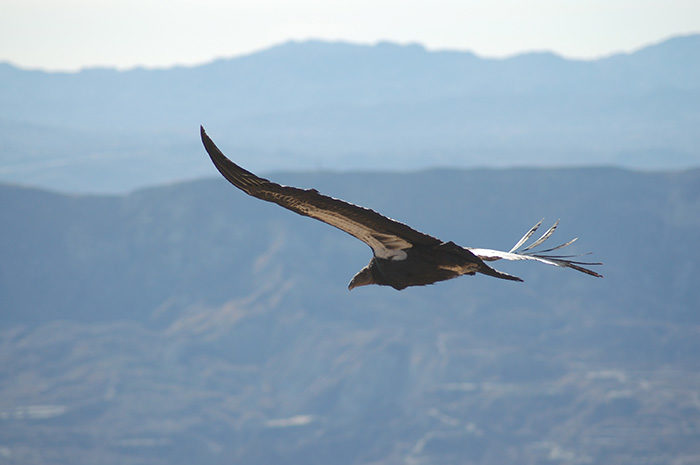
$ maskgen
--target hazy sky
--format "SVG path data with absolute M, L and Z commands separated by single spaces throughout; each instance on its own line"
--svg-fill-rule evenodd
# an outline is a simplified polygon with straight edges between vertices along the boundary
M 415 2 L 400 0 L 232 0 L 0 0 L 0 59 L 23 67 L 71 70 L 87 66 L 104 65 L 125 68 L 141 65 L 162 67 L 167 65 L 201 63 L 216 57 L 239 55 L 292 39 L 318 38 L 368 43 L 384 40 L 421 43 L 432 49 L 453 49 L 470 50 L 484 56 L 502 56 L 530 50 L 551 50 L 569 57 L 590 58 L 621 51 L 629 51 L 674 35 L 700 32 L 700 0 L 439 0 Z

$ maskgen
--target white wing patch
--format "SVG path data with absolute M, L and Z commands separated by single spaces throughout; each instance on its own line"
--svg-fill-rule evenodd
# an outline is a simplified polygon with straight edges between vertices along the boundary
M 472 253 L 483 260 L 490 261 L 502 259 L 514 261 L 527 260 L 531 260 L 556 266 L 561 266 L 551 260 L 546 259 L 546 258 L 529 255 L 525 255 L 508 252 L 489 249 L 465 247 Z
M 542 219 L 521 238 L 511 250 L 507 252 L 489 249 L 475 248 L 465 248 L 483 260 L 490 261 L 502 259 L 509 260 L 531 260 L 559 267 L 567 267 L 597 277 L 602 277 L 602 275 L 594 271 L 584 267 L 581 265 L 603 265 L 599 262 L 587 262 L 574 260 L 572 259 L 586 254 L 562 255 L 554 255 L 550 253 L 567 247 L 578 239 L 574 238 L 560 245 L 542 250 L 536 251 L 531 250 L 543 243 L 553 234 L 559 223 L 559 219 L 539 238 L 532 243 L 521 250 L 519 250 L 529 239 L 542 223 Z
M 381 258 L 393 260 L 403 260 L 407 258 L 407 254 L 404 250 L 412 247 L 412 244 L 395 235 L 374 232 L 370 234 L 371 240 L 366 241 L 370 246 L 378 257 Z

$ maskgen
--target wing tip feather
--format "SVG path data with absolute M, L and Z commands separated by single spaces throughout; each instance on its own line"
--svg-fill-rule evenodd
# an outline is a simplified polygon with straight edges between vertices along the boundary
M 580 265 L 602 265 L 602 263 L 596 262 L 581 262 L 568 259 L 566 256 L 547 255 L 547 253 L 567 247 L 577 241 L 578 236 L 560 245 L 542 250 L 534 251 L 532 249 L 542 244 L 550 238 L 559 225 L 560 220 L 558 218 L 551 227 L 539 238 L 530 244 L 522 248 L 532 235 L 539 227 L 543 221 L 542 219 L 532 227 L 516 244 L 507 254 L 511 254 L 514 256 L 519 256 L 524 259 L 528 258 L 533 259 L 561 267 L 567 267 L 595 277 L 603 278 L 603 275 Z M 507 258 L 503 256 L 499 258 Z

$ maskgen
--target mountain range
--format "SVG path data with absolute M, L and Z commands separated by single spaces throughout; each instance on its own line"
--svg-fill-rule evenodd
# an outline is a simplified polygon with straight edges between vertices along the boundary
M 245 56 L 223 58 L 200 66 L 125 70 L 98 68 L 67 73 L 20 69 L 7 63 L 0 64 L 0 181 L 72 192 L 123 193 L 132 189 L 213 174 L 205 160 L 196 133 L 203 123 L 216 141 L 253 170 L 360 170 L 411 170 L 433 167 L 577 166 L 609 165 L 645 169 L 675 169 L 695 167 L 700 163 L 700 34 L 673 38 L 637 51 L 588 61 L 570 60 L 544 51 L 499 59 L 486 58 L 462 51 L 433 51 L 416 44 L 379 43 L 373 46 L 338 42 L 307 41 L 286 43 Z
M 375 209 L 429 234 L 464 245 L 508 249 L 539 218 L 562 221 L 552 240 L 564 241 L 579 235 L 574 252 L 595 252 L 590 258 L 604 262 L 602 279 L 534 263 L 497 263 L 498 268 L 526 279 L 520 284 L 479 275 L 401 291 L 369 286 L 347 292 L 347 282 L 371 257 L 368 247 L 338 230 L 248 197 L 218 178 L 145 189 L 122 195 L 78 195 L 0 184 L 0 308 L 0 462 L 14 464 L 340 464 L 650 464 L 693 463 L 700 454 L 700 329 L 697 240 L 700 229 L 700 170 L 657 173 L 608 168 L 526 169 L 435 169 L 412 172 L 324 173 L 277 172 L 272 179 L 288 184 L 307 187 Z

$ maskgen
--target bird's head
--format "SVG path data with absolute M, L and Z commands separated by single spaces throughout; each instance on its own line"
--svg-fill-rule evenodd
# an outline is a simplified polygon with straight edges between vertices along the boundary
M 373 267 L 373 263 L 372 262 L 362 269 L 353 277 L 348 286 L 348 289 L 351 290 L 356 287 L 373 284 L 377 283 L 374 278 Z

